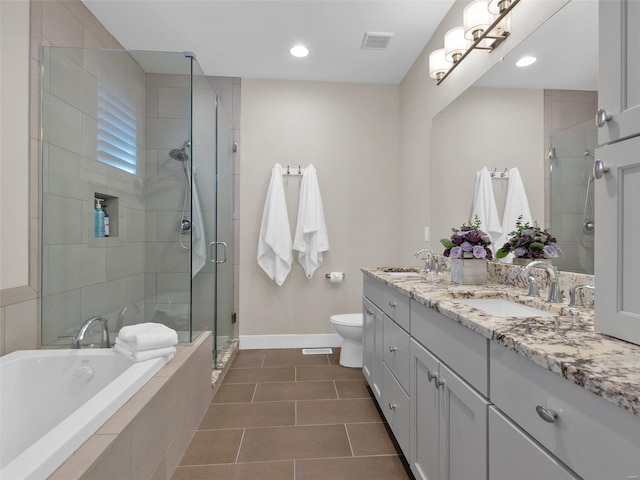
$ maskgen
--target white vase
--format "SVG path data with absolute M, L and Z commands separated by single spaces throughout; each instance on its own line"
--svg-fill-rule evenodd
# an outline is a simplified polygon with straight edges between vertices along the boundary
M 451 263 L 451 281 L 454 283 L 468 285 L 483 285 L 487 283 L 487 259 L 450 259 Z

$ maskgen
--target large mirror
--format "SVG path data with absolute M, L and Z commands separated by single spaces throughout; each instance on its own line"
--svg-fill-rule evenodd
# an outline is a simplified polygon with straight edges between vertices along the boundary
M 537 30 L 434 118 L 432 128 L 432 205 L 447 205 L 446 214 L 434 212 L 434 232 L 447 237 L 451 228 L 469 220 L 474 194 L 475 173 L 484 167 L 495 173 L 492 183 L 499 215 L 502 219 L 509 179 L 501 173 L 517 167 L 525 188 L 532 217 L 556 237 L 564 255 L 552 261 L 560 270 L 593 274 L 593 245 L 596 228 L 594 218 L 592 164 L 597 135 L 594 119 L 597 107 L 598 5 L 597 0 L 571 0 Z M 514 63 L 524 56 L 534 56 L 538 61 L 529 67 L 518 68 Z

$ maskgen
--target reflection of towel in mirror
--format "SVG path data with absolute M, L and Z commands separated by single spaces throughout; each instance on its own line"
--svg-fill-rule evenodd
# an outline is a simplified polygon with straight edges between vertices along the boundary
M 476 178 L 474 195 L 470 220 L 472 224 L 475 220 L 476 215 L 480 222 L 480 229 L 488 234 L 492 243 L 492 248 L 494 252 L 503 245 L 497 243 L 499 240 L 503 231 L 498 214 L 493 188 L 491 175 L 486 167 L 484 167 L 476 173 Z
M 299 251 L 298 260 L 305 272 L 306 278 L 311 278 L 318 267 L 323 263 L 323 252 L 329 250 L 329 243 L 322 202 L 315 168 L 310 164 L 304 171 L 300 192 L 298 216 L 294 243 L 293 248 Z
M 277 163 L 273 169 L 265 203 L 259 236 L 257 260 L 259 265 L 278 286 L 282 285 L 291 270 L 291 265 L 293 261 L 291 233 L 286 205 L 281 166 Z
M 509 170 L 509 180 L 502 226 L 502 235 L 498 241 L 498 248 L 500 248 L 507 242 L 510 233 L 516 229 L 516 223 L 521 214 L 522 216 L 522 222 L 531 224 L 533 221 L 530 211 L 528 199 L 518 168 L 513 168 Z M 505 262 L 511 262 L 512 254 L 510 254 L 501 261 Z

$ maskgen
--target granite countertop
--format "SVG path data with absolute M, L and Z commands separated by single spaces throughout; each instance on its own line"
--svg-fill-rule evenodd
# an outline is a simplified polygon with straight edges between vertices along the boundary
M 512 350 L 551 371 L 640 417 L 640 347 L 594 331 L 593 309 L 583 308 L 568 309 L 566 300 L 563 304 L 549 304 L 541 298 L 526 297 L 526 289 L 498 283 L 490 283 L 481 286 L 453 284 L 448 273 L 441 274 L 437 279 L 422 273 L 405 275 L 386 272 L 381 268 L 361 268 L 364 274 L 390 286 L 403 294 L 483 336 Z M 456 299 L 488 297 L 510 299 L 557 314 L 552 318 L 496 317 L 472 307 L 459 303 Z

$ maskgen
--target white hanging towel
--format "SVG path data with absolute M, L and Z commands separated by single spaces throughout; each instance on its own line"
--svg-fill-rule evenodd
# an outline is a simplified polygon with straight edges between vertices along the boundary
M 530 211 L 528 199 L 518 168 L 511 168 L 509 171 L 509 180 L 502 226 L 502 234 L 498 242 L 497 249 L 501 248 L 506 243 L 510 233 L 516 229 L 516 223 L 521 214 L 522 216 L 522 222 L 531 224 L 533 221 Z M 512 254 L 510 254 L 501 261 L 505 262 L 511 262 Z
M 304 171 L 300 191 L 298 215 L 295 238 L 293 248 L 299 252 L 298 259 L 304 270 L 307 278 L 311 278 L 318 267 L 323 263 L 323 252 L 329 250 L 329 243 L 322 202 L 315 168 L 310 164 Z
M 474 222 L 476 215 L 480 221 L 480 229 L 487 233 L 491 240 L 494 252 L 503 245 L 497 243 L 501 236 L 503 230 L 499 218 L 493 189 L 492 178 L 487 168 L 484 167 L 476 173 L 476 178 L 474 195 L 470 222 Z
M 273 168 L 264 208 L 259 237 L 257 260 L 259 265 L 271 279 L 275 281 L 278 286 L 282 285 L 289 273 L 293 262 L 291 232 L 289 223 L 282 177 L 282 167 L 277 163 Z
M 206 242 L 202 212 L 199 200 L 199 196 L 197 190 L 197 183 L 195 180 L 195 171 L 192 177 L 192 189 L 191 193 L 192 199 L 192 239 L 191 237 L 192 245 L 192 278 L 206 265 Z

